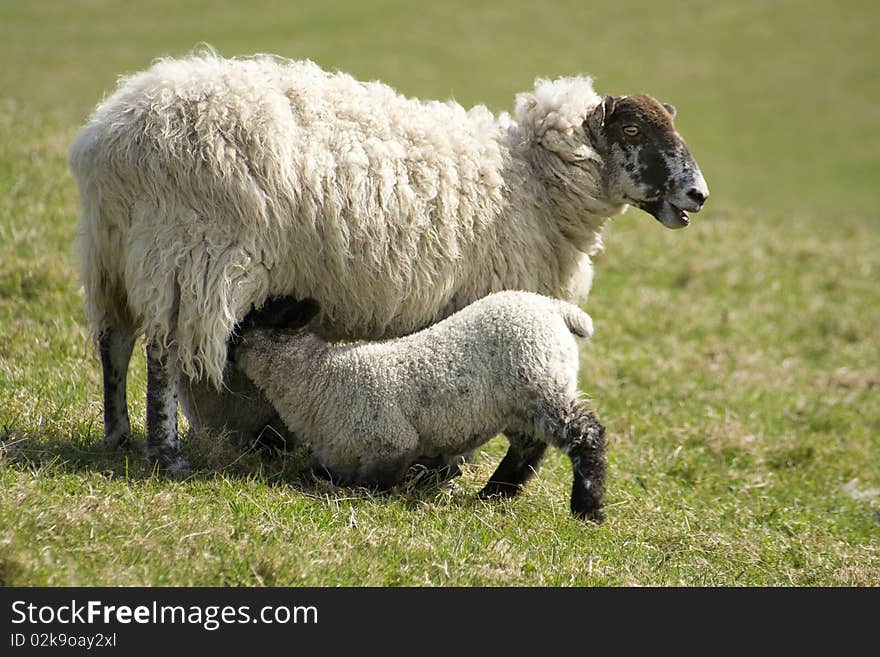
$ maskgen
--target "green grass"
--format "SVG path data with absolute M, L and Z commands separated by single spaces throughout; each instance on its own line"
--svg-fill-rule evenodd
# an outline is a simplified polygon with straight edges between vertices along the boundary
M 433 4 L 316 2 L 182 3 L 163 0 L 139 5 L 81 1 L 0 4 L 0 442 L 0 585 L 170 585 L 880 585 L 880 215 L 876 207 L 880 165 L 879 10 L 869 2 L 617 3 L 442 2 Z M 610 435 L 607 523 L 599 527 L 577 523 L 566 512 L 570 473 L 565 458 L 554 452 L 519 500 L 485 504 L 473 496 L 506 449 L 503 439 L 493 440 L 458 484 L 379 496 L 299 482 L 287 461 L 265 461 L 200 435 L 185 443 L 197 473 L 186 481 L 171 481 L 147 469 L 142 456 L 145 380 L 142 354 L 132 364 L 130 400 L 137 439 L 132 452 L 113 452 L 101 447 L 100 367 L 86 336 L 75 252 L 77 194 L 64 159 L 77 127 L 119 74 L 142 68 L 158 55 L 185 53 L 204 40 L 228 55 L 262 51 L 309 59 L 369 79 L 384 79 L 409 94 L 506 109 L 534 77 L 589 72 L 603 94 L 645 90 L 678 106 L 677 123 L 703 168 L 714 196 L 689 229 L 672 233 L 635 209 L 613 222 L 587 307 L 596 321 L 597 337 L 582 353 L 582 387 L 595 401 Z

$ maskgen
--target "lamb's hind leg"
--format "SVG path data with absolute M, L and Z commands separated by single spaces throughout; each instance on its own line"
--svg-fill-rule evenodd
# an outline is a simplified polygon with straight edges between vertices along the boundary
M 511 498 L 517 494 L 525 483 L 534 476 L 544 455 L 547 444 L 525 435 L 512 433 L 507 436 L 510 443 L 508 451 L 496 470 L 479 494 L 481 498 L 498 497 Z
M 157 462 L 171 474 L 181 475 L 188 474 L 190 466 L 180 453 L 177 417 L 178 406 L 177 377 L 172 364 L 173 360 L 167 352 L 151 341 L 147 346 L 147 458 L 152 464 Z
M 130 332 L 114 327 L 108 327 L 101 331 L 98 337 L 98 344 L 102 366 L 103 380 L 104 424 L 104 442 L 110 447 L 122 446 L 128 443 L 130 435 L 130 423 L 127 406 L 126 380 L 135 337 Z
M 572 514 L 579 518 L 600 522 L 604 519 L 601 509 L 604 494 L 607 465 L 605 452 L 606 446 L 605 429 L 596 415 L 576 401 L 564 420 L 559 442 L 559 447 L 568 454 L 573 466 L 573 483 L 570 504 Z

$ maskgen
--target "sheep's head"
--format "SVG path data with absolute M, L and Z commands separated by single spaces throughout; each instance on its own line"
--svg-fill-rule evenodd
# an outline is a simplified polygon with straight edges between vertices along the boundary
M 668 104 L 662 104 L 647 94 L 632 96 L 606 97 L 589 113 L 584 122 L 584 129 L 596 151 L 602 158 L 608 195 L 616 201 L 632 204 L 649 213 L 668 228 L 681 228 L 689 224 L 688 212 L 699 212 L 709 195 L 708 187 L 700 170 L 684 141 L 674 127 L 675 108 Z

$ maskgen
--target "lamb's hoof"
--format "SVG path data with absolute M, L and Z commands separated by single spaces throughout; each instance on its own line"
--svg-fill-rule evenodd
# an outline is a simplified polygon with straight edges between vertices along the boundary
M 444 482 L 444 486 L 449 495 L 461 495 L 465 493 L 465 489 L 458 481 L 454 480 L 449 480 Z
M 604 515 L 600 507 L 580 505 L 572 501 L 571 506 L 571 512 L 574 517 L 580 520 L 592 522 L 596 524 L 602 524 L 604 521 Z
M 509 499 L 517 495 L 520 491 L 520 487 L 514 484 L 504 482 L 490 481 L 484 487 L 478 494 L 479 499 Z

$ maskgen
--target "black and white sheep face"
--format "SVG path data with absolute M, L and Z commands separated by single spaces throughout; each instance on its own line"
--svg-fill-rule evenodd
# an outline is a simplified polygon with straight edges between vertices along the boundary
M 675 108 L 668 104 L 662 104 L 647 94 L 632 96 L 606 97 L 587 117 L 584 123 L 594 147 L 603 159 L 609 195 L 624 203 L 632 204 L 652 215 L 668 228 L 681 228 L 689 224 L 688 212 L 699 212 L 709 195 L 707 184 L 686 144 L 674 127 Z

